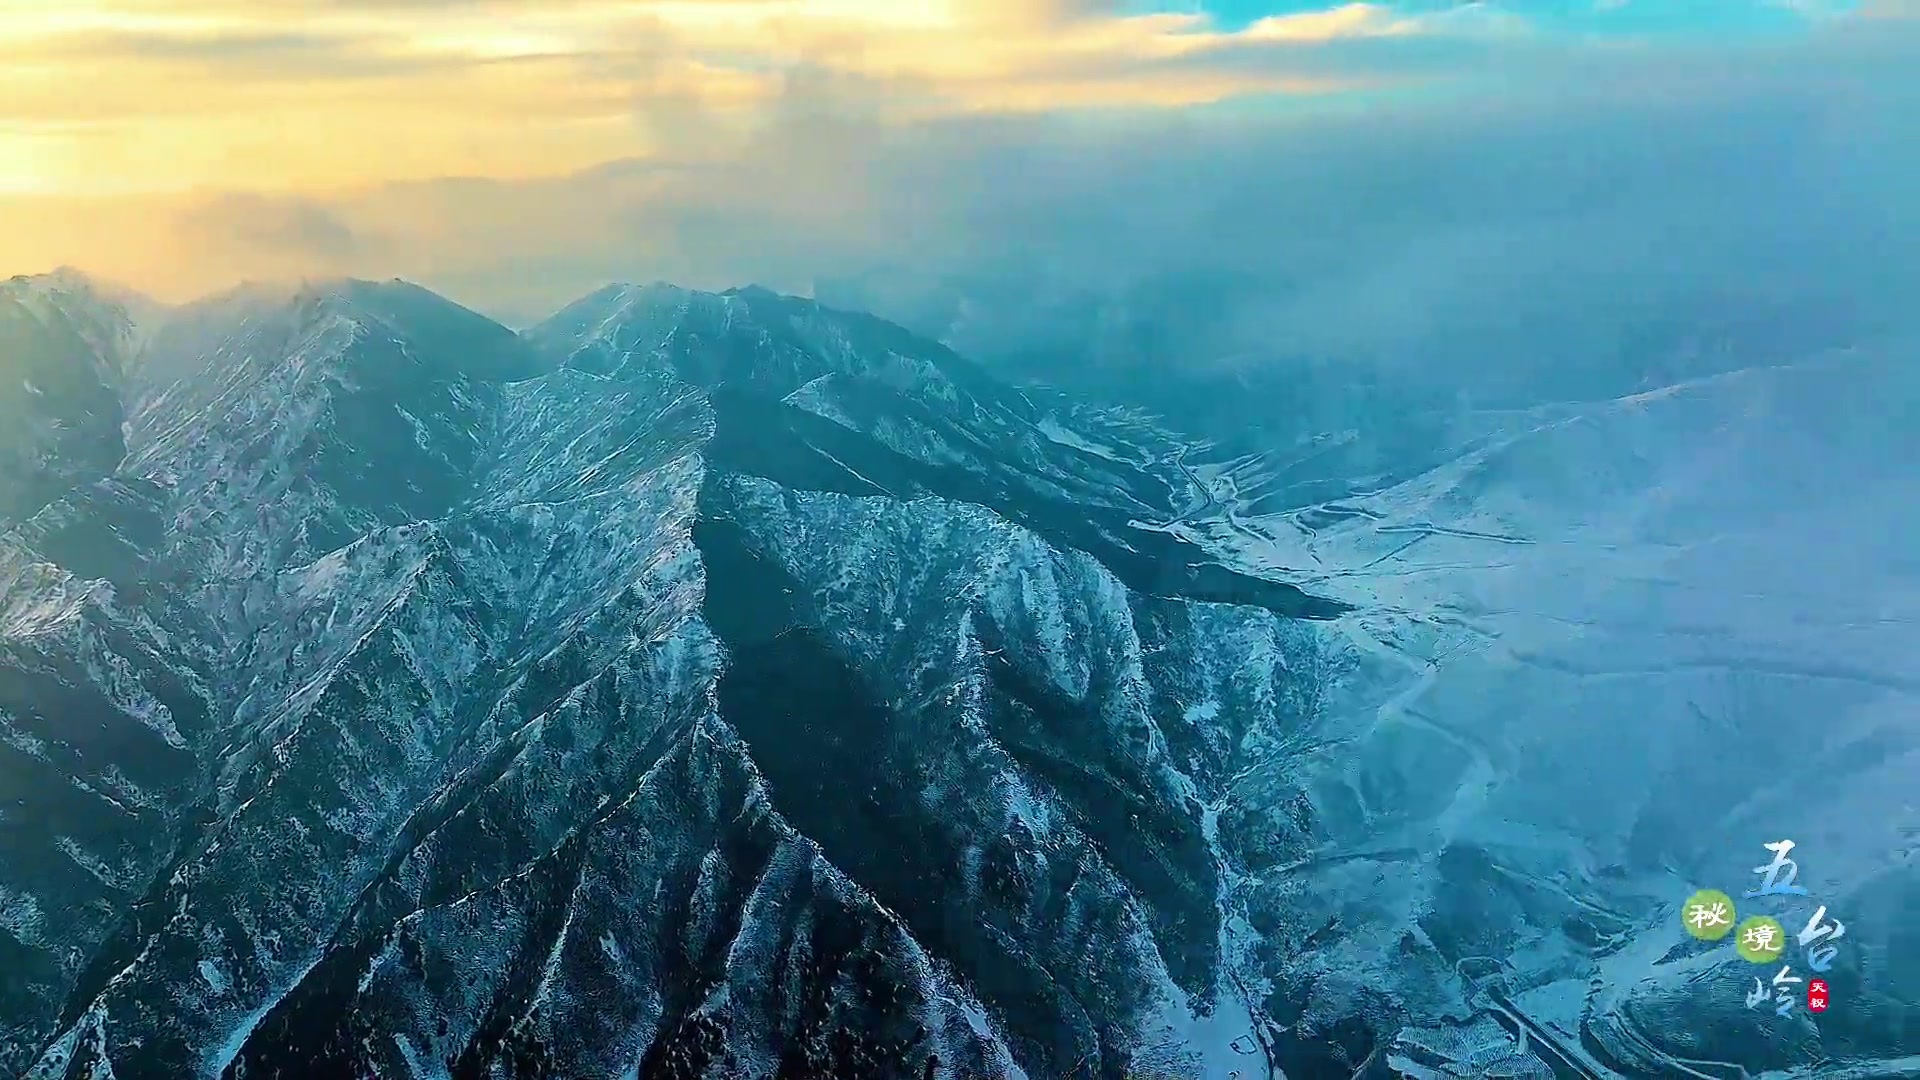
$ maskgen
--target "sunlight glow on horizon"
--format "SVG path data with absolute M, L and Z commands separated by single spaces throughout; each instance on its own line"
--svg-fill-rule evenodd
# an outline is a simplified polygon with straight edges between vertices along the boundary
M 751 164 L 734 176 L 736 204 L 782 203 L 861 188 L 862 139 L 898 134 L 907 146 L 933 121 L 1072 118 L 1083 129 L 1294 110 L 1361 117 L 1382 101 L 1434 110 L 1519 101 L 1594 35 L 1594 21 L 1640 0 L 1557 24 L 1522 5 L 1266 0 L 1224 8 L 1165 0 L 1146 5 L 1123 0 L 469 0 L 455 5 L 376 0 L 0 0 L 0 275 L 77 262 L 170 296 L 197 288 L 173 268 L 197 261 L 239 259 L 175 219 L 232 195 L 351 207 L 371 234 L 408 235 L 438 204 L 406 192 L 469 179 L 459 198 L 486 199 L 485 184 L 559 187 L 592 170 L 755 161 L 760 143 L 816 138 L 807 125 L 851 132 L 851 158 L 827 160 L 797 179 Z M 467 223 L 438 230 L 435 241 L 475 262 L 492 256 L 463 246 Z M 1901 18 L 1920 0 L 1868 0 L 1856 15 Z M 1804 0 L 1810 27 L 1842 4 Z M 283 243 L 279 225 L 259 225 L 260 245 Z M 1780 3 L 1751 0 L 1776 27 Z M 629 178 L 620 198 L 655 197 Z M 387 266 L 392 250 L 357 256 Z M 1693 42 L 1717 48 L 1717 30 Z
M 1067 0 L 659 0 L 651 3 L 485 1 L 455 8 L 309 0 L 75 0 L 53 7 L 36 0 L 0 0 L 0 191 L 76 194 L 176 193 L 203 188 L 330 190 L 459 174 L 509 179 L 559 174 L 659 152 L 661 110 L 735 116 L 777 105 L 797 67 L 856 82 L 898 84 L 901 114 L 1201 105 L 1250 94 L 1318 94 L 1367 83 L 1367 73 L 1327 72 L 1312 47 L 1349 39 L 1422 33 L 1427 23 L 1364 2 L 1271 16 L 1230 32 L 1193 13 L 1087 14 Z M 1213 67 L 1209 56 L 1264 48 L 1275 55 Z

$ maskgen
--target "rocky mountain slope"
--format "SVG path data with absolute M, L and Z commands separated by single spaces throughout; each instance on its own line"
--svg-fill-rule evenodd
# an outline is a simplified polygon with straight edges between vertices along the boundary
M 1568 542 L 1623 577 L 1663 541 L 1670 575 L 1709 574 L 1693 518 L 1610 534 L 1641 475 L 1596 475 L 1589 441 L 1624 438 L 1654 475 L 1674 466 L 1634 423 L 1663 402 L 1608 403 L 1485 427 L 1450 464 L 1377 489 L 1349 472 L 1303 486 L 1290 458 L 1181 440 L 1140 416 L 1020 391 L 890 324 L 763 292 L 610 287 L 519 336 L 409 284 L 340 282 L 283 290 L 250 287 L 176 311 L 134 351 L 91 353 L 124 445 L 109 454 L 34 450 L 63 469 L 0 515 L 0 1074 L 36 1077 L 1174 1077 L 1657 1074 L 1682 1058 L 1811 1070 L 1920 1052 L 1896 1018 L 1920 997 L 1890 961 L 1913 950 L 1886 913 L 1913 896 L 1911 813 L 1892 792 L 1913 763 L 1911 687 L 1883 674 L 1919 593 L 1882 589 L 1880 623 L 1827 619 L 1860 658 L 1758 662 L 1669 655 L 1673 633 L 1634 634 L 1621 599 L 1564 587 L 1572 563 L 1485 554 Z M 1831 749 L 1859 809 L 1885 813 L 1896 832 L 1818 841 L 1860 944 L 1841 990 L 1869 1006 L 1779 1039 L 1698 985 L 1741 973 L 1706 956 L 1663 968 L 1676 903 L 1721 848 L 1782 819 L 1735 787 L 1765 778 L 1736 765 L 1692 780 L 1720 823 L 1681 842 L 1671 776 L 1718 732 L 1755 737 L 1776 717 L 1725 716 L 1734 699 L 1643 677 L 1677 667 L 1789 680 L 1807 705 L 1856 708 Z M 1698 707 L 1614 777 L 1582 773 L 1606 737 L 1605 709 Z M 1727 428 L 1712 390 L 1660 438 Z M 1889 548 L 1870 548 L 1855 564 L 1911 572 Z M 1774 519 L 1717 506 L 1717 522 L 1748 528 Z M 1574 721 L 1514 722 L 1549 699 Z M 1470 962 L 1490 954 L 1506 967 L 1493 989 Z M 1893 427 L 1853 451 L 1906 450 Z
M 5 342 L 6 366 L 0 373 L 0 520 L 21 517 L 39 508 L 79 478 L 100 475 L 114 469 L 124 453 L 119 383 L 134 344 L 131 313 L 117 297 L 74 273 L 0 280 L 0 341 Z

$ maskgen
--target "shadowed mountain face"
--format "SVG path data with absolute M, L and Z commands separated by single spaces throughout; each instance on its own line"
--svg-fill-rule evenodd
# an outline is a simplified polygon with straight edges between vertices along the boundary
M 81 478 L 103 474 L 117 465 L 123 454 L 121 400 L 117 392 L 131 348 L 131 317 L 125 308 L 73 274 L 0 280 L 0 521 L 31 513 L 60 495 Z
M 1615 599 L 1576 596 L 1535 546 L 1620 524 L 1630 462 L 1672 478 L 1656 443 L 1757 416 L 1754 399 L 1698 390 L 1665 399 L 1532 416 L 1526 434 L 1476 428 L 1461 457 L 1407 480 L 1322 475 L 1303 488 L 1289 453 L 1239 455 L 1171 435 L 1140 414 L 1015 389 L 897 326 L 762 292 L 609 287 L 519 336 L 410 285 L 353 282 L 228 294 L 178 311 L 99 381 L 123 439 L 0 519 L 0 1075 L 54 1077 L 1176 1077 L 1647 1074 L 1683 1058 L 1811 1070 L 1920 1052 L 1893 1019 L 1920 998 L 1887 961 L 1911 948 L 1886 913 L 1915 895 L 1912 869 L 1880 841 L 1828 842 L 1824 883 L 1856 919 L 1845 992 L 1871 1008 L 1789 1036 L 1755 1029 L 1714 956 L 1672 959 L 1673 905 L 1722 850 L 1772 826 L 1767 808 L 1713 788 L 1717 825 L 1676 836 L 1687 801 L 1666 783 L 1692 750 L 1775 722 L 1707 689 L 1698 661 L 1617 660 L 1633 632 Z M 1846 728 L 1857 807 L 1897 812 L 1892 780 L 1914 763 L 1909 688 L 1872 659 L 1754 659 L 1776 643 L 1749 637 L 1731 666 L 1783 693 L 1860 707 Z M 1666 707 L 1694 703 L 1600 801 L 1572 761 L 1599 758 L 1604 709 Z M 1607 535 L 1620 562 L 1696 542 L 1693 517 Z M 1566 725 L 1515 721 L 1542 701 L 1542 678 L 1571 695 Z M 1846 368 L 1830 384 L 1899 388 L 1898 377 Z M 1906 448 L 1891 430 L 1860 433 L 1855 455 Z M 1528 595 L 1556 603 L 1545 632 L 1518 613 Z M 1642 653 L 1665 647 L 1672 619 L 1642 628 Z M 1727 505 L 1715 520 L 1756 529 L 1766 516 Z M 1489 954 L 1505 966 L 1492 986 L 1467 961 Z M 1406 550 L 1422 540 L 1440 562 L 1408 569 Z M 1862 564 L 1913 570 L 1873 548 Z

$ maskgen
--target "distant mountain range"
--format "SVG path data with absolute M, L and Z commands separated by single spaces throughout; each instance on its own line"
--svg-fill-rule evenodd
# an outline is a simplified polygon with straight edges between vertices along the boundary
M 245 288 L 170 310 L 68 273 L 0 282 L 0 1077 L 175 1077 L 1164 1078 L 1698 1075 L 1896 1076 L 1920 1055 L 1917 689 L 1919 381 L 1909 357 L 1827 353 L 1707 374 L 1618 397 L 1459 414 L 1415 460 L 1397 453 L 1393 418 L 1271 445 L 1241 431 L 1177 434 L 1150 414 L 1151 387 L 1117 406 L 1015 384 L 889 322 L 763 291 L 608 286 L 520 334 L 404 281 Z M 1776 832 L 1799 839 L 1804 879 L 1850 928 L 1818 1025 L 1743 1007 L 1750 965 L 1690 943 L 1673 909 L 1696 886 L 1734 890 Z

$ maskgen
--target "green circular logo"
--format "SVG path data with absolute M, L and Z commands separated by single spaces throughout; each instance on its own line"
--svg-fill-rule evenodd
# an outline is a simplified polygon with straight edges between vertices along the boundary
M 1778 920 L 1768 916 L 1751 916 L 1738 925 L 1736 940 L 1736 947 L 1741 957 L 1751 963 L 1766 964 L 1778 959 L 1784 950 L 1786 942 L 1786 934 L 1783 926 Z
M 1698 939 L 1717 942 L 1733 930 L 1735 923 L 1735 907 L 1731 898 L 1722 891 L 1706 889 L 1695 893 L 1682 905 L 1681 914 L 1683 925 L 1689 934 Z

